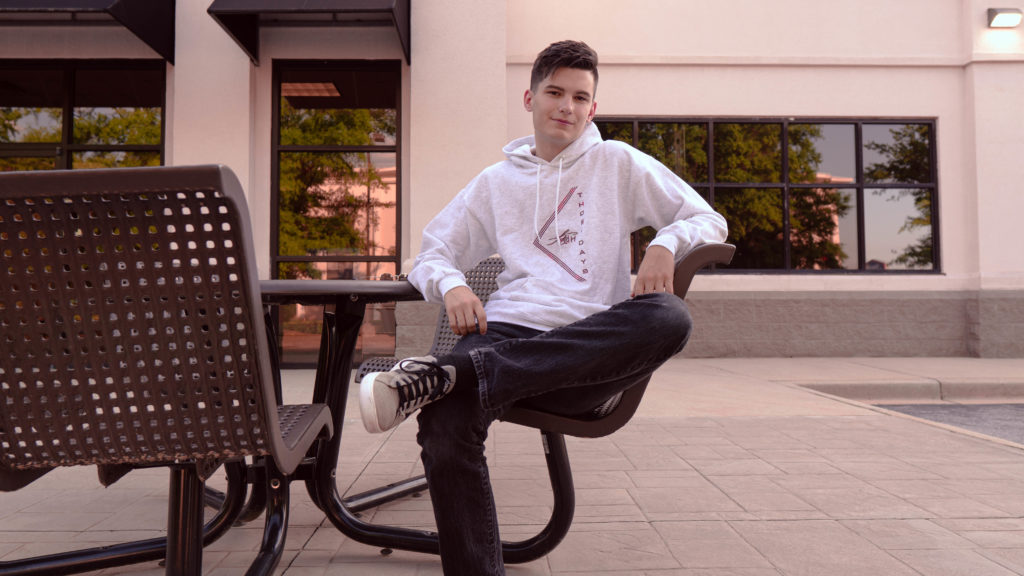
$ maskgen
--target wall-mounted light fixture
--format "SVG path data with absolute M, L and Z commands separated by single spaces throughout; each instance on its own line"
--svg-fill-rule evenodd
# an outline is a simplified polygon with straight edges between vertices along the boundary
M 1021 24 L 1024 14 L 1021 9 L 1015 8 L 988 8 L 988 26 L 991 28 L 1014 28 Z

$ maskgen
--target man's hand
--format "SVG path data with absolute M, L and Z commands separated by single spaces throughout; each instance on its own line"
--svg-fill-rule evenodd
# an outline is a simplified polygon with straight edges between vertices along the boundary
M 459 336 L 478 332 L 482 334 L 486 334 L 486 316 L 482 303 L 469 287 L 459 286 L 450 290 L 444 294 L 444 302 L 450 325 L 454 333 Z
M 673 292 L 673 281 L 675 269 L 674 256 L 670 251 L 662 246 L 654 245 L 647 249 L 639 267 L 631 296 L 657 292 Z

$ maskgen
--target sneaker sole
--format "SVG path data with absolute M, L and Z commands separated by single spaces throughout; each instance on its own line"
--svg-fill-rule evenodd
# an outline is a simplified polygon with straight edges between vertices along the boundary
M 374 381 L 381 372 L 372 372 L 364 376 L 360 383 L 360 392 L 359 396 L 361 417 L 365 429 L 370 433 L 380 433 L 384 431 L 377 418 L 377 413 L 373 393 Z

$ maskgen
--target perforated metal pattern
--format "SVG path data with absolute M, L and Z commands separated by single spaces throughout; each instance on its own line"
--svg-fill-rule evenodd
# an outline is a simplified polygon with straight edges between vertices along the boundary
M 400 359 L 396 357 L 370 357 L 363 361 L 359 367 L 355 378 L 356 382 L 360 382 L 368 374 L 374 372 L 381 372 L 388 371 L 396 365 Z
M 498 257 L 492 257 L 485 260 L 466 273 L 467 284 L 481 300 L 485 305 L 493 291 L 497 291 L 497 277 L 506 268 L 502 259 Z M 435 333 L 435 338 L 429 353 L 435 356 L 439 356 L 450 352 L 461 337 L 455 335 L 452 331 L 443 306 L 438 316 L 438 327 Z M 355 378 L 359 382 L 367 373 L 390 370 L 401 359 L 393 357 L 372 357 L 365 360 L 360 366 Z
M 465 274 L 467 283 L 483 304 L 487 303 L 492 293 L 497 290 L 497 277 L 505 268 L 504 261 L 498 257 L 492 257 L 484 260 Z M 451 329 L 446 313 L 442 310 L 439 316 L 438 328 L 430 353 L 435 356 L 446 354 L 452 350 L 460 338 Z
M 64 196 L 5 195 L 0 202 L 0 439 L 4 467 L 21 468 L 113 462 L 141 463 L 268 452 L 265 425 L 251 318 L 261 312 L 249 310 L 248 287 L 242 280 L 243 255 L 234 203 L 218 191 L 183 190 L 83 195 L 69 189 Z

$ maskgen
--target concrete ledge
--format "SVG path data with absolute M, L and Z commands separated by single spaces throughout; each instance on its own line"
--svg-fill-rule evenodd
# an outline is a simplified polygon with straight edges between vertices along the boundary
M 964 381 L 942 381 L 924 382 L 920 381 L 860 382 L 800 383 L 799 386 L 834 396 L 871 404 L 950 402 L 955 403 L 1024 403 L 1024 376 L 1019 380 L 998 382 Z
M 840 397 L 867 403 L 889 403 L 938 401 L 942 400 L 942 391 L 939 382 L 906 381 L 908 382 L 821 383 L 813 384 L 803 384 L 802 387 Z
M 772 291 L 741 291 L 729 292 L 693 291 L 686 297 L 694 319 L 695 333 L 683 354 L 693 358 L 774 357 L 953 357 L 1024 358 L 1024 290 L 1002 291 L 812 291 L 794 292 Z
M 941 396 L 944 401 L 963 401 L 996 400 L 1005 402 L 1014 401 L 1024 401 L 1024 375 L 1018 380 L 1009 380 L 1000 382 L 960 381 L 941 381 Z

